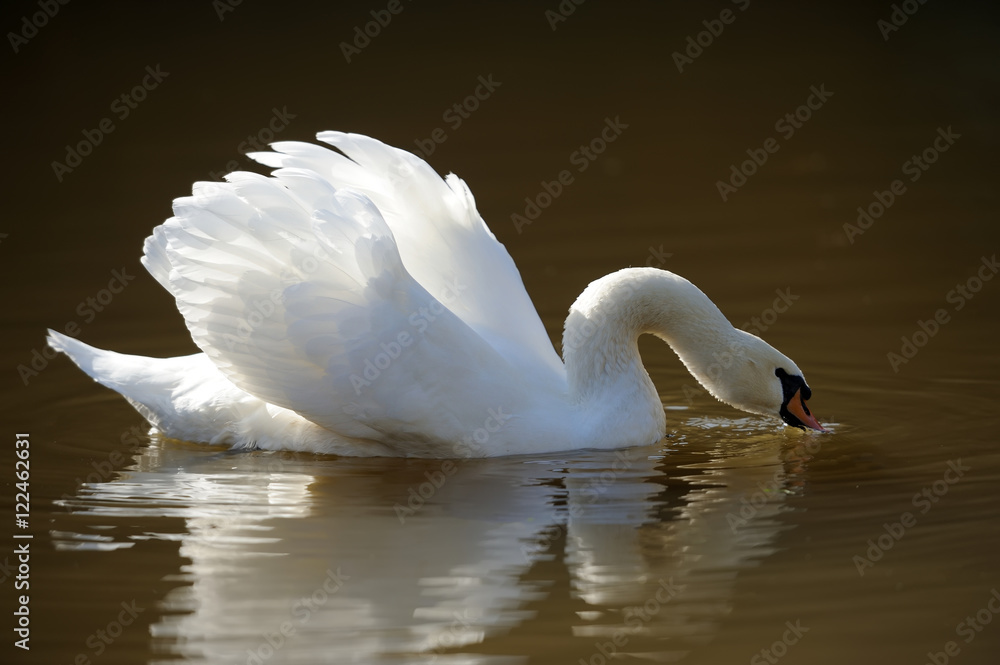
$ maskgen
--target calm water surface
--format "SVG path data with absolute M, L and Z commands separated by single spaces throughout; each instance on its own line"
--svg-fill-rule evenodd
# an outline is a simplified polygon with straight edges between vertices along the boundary
M 3 435 L 31 434 L 31 651 L 11 647 L 16 578 L 3 572 L 3 662 L 58 663 L 606 663 L 926 663 L 930 655 L 964 665 L 997 662 L 1000 649 L 1000 453 L 998 447 L 997 279 L 949 299 L 997 250 L 996 86 L 996 20 L 982 8 L 950 9 L 929 3 L 886 43 L 874 26 L 890 8 L 777 9 L 754 5 L 682 76 L 669 57 L 718 7 L 620 10 L 588 2 L 553 34 L 540 8 L 506 5 L 476 14 L 407 8 L 348 69 L 335 45 L 369 10 L 314 9 L 295 17 L 246 2 L 220 25 L 208 2 L 202 14 L 97 16 L 71 4 L 18 57 L 28 126 L 52 129 L 11 137 L 25 165 L 0 248 L 6 279 Z M 737 325 L 760 318 L 764 338 L 798 361 L 814 390 L 811 406 L 832 434 L 807 434 L 727 408 L 703 393 L 665 344 L 642 339 L 642 355 L 668 410 L 668 436 L 652 447 L 489 460 L 345 459 L 286 453 L 242 452 L 149 436 L 138 413 L 59 357 L 22 380 L 46 328 L 78 322 L 84 341 L 123 352 L 168 356 L 194 351 L 171 301 L 137 263 L 142 237 L 168 213 L 167 202 L 233 158 L 243 136 L 266 124 L 275 105 L 300 114 L 279 138 L 306 139 L 320 128 L 359 130 L 407 147 L 442 123 L 441 112 L 491 70 L 505 83 L 429 160 L 468 179 L 486 221 L 508 247 L 556 345 L 568 305 L 591 279 L 625 266 L 650 264 L 676 271 L 698 284 Z M 161 61 L 173 74 L 77 171 L 58 184 L 49 164 L 147 64 Z M 714 183 L 822 80 L 836 95 L 729 202 L 721 202 Z M 569 154 L 617 113 L 631 126 L 548 210 L 518 234 L 509 218 L 569 163 Z M 850 243 L 842 227 L 950 122 L 964 135 L 871 229 Z M 949 318 L 905 365 L 888 359 L 940 308 Z M 124 292 L 93 315 L 79 305 L 105 287 L 114 269 L 136 276 Z M 13 517 L 13 443 L 4 447 L 4 514 Z M 275 48 L 264 52 L 257 37 L 275 30 Z M 793 299 L 785 312 L 772 310 L 779 291 Z M 0 552 L 5 567 L 14 563 L 11 544 Z

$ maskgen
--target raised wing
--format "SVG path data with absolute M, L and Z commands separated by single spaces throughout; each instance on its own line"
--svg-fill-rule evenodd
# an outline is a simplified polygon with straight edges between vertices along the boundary
M 564 369 L 526 292 L 516 266 L 480 216 L 468 186 L 452 173 L 443 180 L 426 162 L 412 154 L 362 135 L 323 131 L 317 138 L 341 150 L 346 156 L 321 146 L 297 142 L 278 142 L 271 146 L 274 151 L 249 155 L 264 165 L 312 170 L 337 189 L 348 189 L 365 194 L 378 208 L 396 240 L 402 262 L 412 277 L 514 364 L 534 370 L 547 369 L 534 380 L 544 382 L 564 377 Z
M 231 173 L 227 183 L 196 183 L 192 196 L 175 200 L 174 215 L 147 239 L 143 264 L 173 295 L 195 342 L 234 384 L 250 394 L 293 411 L 344 436 L 417 446 L 433 431 L 438 446 L 441 440 L 459 441 L 481 425 L 491 404 L 517 404 L 518 369 L 454 312 L 446 295 L 436 298 L 410 275 L 402 263 L 393 235 L 372 200 L 356 192 L 335 189 L 329 180 L 308 169 L 284 168 L 267 177 L 250 173 Z

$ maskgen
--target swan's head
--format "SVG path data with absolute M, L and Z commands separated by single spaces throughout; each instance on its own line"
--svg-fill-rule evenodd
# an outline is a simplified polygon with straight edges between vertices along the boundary
M 689 281 L 669 271 L 651 268 L 627 268 L 593 281 L 574 303 L 566 322 L 563 349 L 571 389 L 578 395 L 591 394 L 603 385 L 621 385 L 609 379 L 609 372 L 631 372 L 630 381 L 637 373 L 645 377 L 647 392 L 657 399 L 655 389 L 639 363 L 635 338 L 644 333 L 653 333 L 668 343 L 693 376 L 716 398 L 734 407 L 751 413 L 780 418 L 789 426 L 825 431 L 806 404 L 812 394 L 802 372 L 793 361 L 757 336 L 735 328 L 705 294 Z
M 826 431 L 811 412 L 806 403 L 811 397 L 811 390 L 805 380 L 802 372 L 792 360 L 756 336 L 737 330 L 739 341 L 730 347 L 730 351 L 721 354 L 703 371 L 695 374 L 714 396 L 727 404 L 748 412 L 769 416 L 777 416 L 788 425 L 799 428 Z

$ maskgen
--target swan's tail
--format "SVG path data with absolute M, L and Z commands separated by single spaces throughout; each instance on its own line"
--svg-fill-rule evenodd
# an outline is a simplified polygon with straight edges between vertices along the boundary
M 157 430 L 166 436 L 178 439 L 228 445 L 239 448 L 290 449 L 348 455 L 392 455 L 398 453 L 370 442 L 355 442 L 338 438 L 292 411 L 268 404 L 234 386 L 204 353 L 172 358 L 155 358 L 121 354 L 96 348 L 49 329 L 48 343 L 54 349 L 67 355 L 72 361 L 97 382 L 120 393 Z
M 50 347 L 65 354 L 82 370 L 99 383 L 118 392 L 154 426 L 166 432 L 166 425 L 175 420 L 178 413 L 174 398 L 175 392 L 183 378 L 206 363 L 199 361 L 199 355 L 164 359 L 122 354 L 95 348 L 73 338 L 49 329 L 47 340 Z

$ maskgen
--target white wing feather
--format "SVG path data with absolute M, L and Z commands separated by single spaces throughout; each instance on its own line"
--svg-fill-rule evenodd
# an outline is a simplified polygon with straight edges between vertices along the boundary
M 480 216 L 468 185 L 453 173 L 443 180 L 427 163 L 416 156 L 363 135 L 329 131 L 318 134 L 318 138 L 344 152 L 346 156 L 313 144 L 283 141 L 270 146 L 277 152 L 253 153 L 249 156 L 268 166 L 301 168 L 313 171 L 337 188 L 361 192 L 375 203 L 395 238 L 404 267 L 433 296 L 448 303 L 450 309 L 512 362 L 534 369 L 547 368 L 536 379 L 540 381 L 564 375 L 564 368 L 549 339 L 524 286 L 514 262 Z
M 562 366 L 546 336 L 509 256 L 484 225 L 463 182 L 454 177 L 447 185 L 418 158 L 363 137 L 324 133 L 323 137 L 347 151 L 357 162 L 317 146 L 289 142 L 276 145 L 284 154 L 256 155 L 260 161 L 283 167 L 269 177 L 248 173 L 232 173 L 225 183 L 196 183 L 192 196 L 175 200 L 174 215 L 147 239 L 143 263 L 174 296 L 195 342 L 237 387 L 266 401 L 291 410 L 343 436 L 418 447 L 430 431 L 440 440 L 459 441 L 482 424 L 489 408 L 522 406 L 521 381 L 565 382 Z M 394 181 L 390 171 L 401 163 L 415 169 L 407 178 Z

